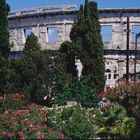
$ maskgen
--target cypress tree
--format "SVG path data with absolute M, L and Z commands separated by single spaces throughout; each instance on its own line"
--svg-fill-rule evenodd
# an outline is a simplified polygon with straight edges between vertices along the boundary
M 80 6 L 79 14 L 78 15 L 78 19 L 74 24 L 71 31 L 70 36 L 72 43 L 72 45 L 75 50 L 75 55 L 81 60 L 83 67 L 82 75 L 90 75 L 90 86 L 94 87 L 97 91 L 98 93 L 102 91 L 104 88 L 105 81 L 104 74 L 105 70 L 103 54 L 103 45 L 101 36 L 100 31 L 99 16 L 98 14 L 97 3 L 93 1 L 91 2 L 90 2 L 87 0 L 85 0 L 85 5 L 83 10 L 83 6 Z
M 8 23 L 8 18 L 7 20 L 8 13 L 10 10 L 10 8 L 8 4 L 6 4 L 6 0 L 1 0 L 0 3 L 0 94 L 2 94 L 3 95 L 7 90 L 9 86 L 8 82 L 9 80 L 9 67 L 8 69 L 9 65 L 8 59 L 10 48 L 9 38 Z
M 94 42 L 93 49 L 94 47 L 93 51 L 93 55 L 95 58 L 93 62 L 94 62 L 94 64 L 93 75 L 95 72 L 94 78 L 93 76 L 93 80 L 96 81 L 92 84 L 96 85 L 96 88 L 98 92 L 102 91 L 104 89 L 105 81 L 105 75 L 104 77 L 105 71 L 105 67 L 103 53 L 104 52 L 103 49 L 103 44 L 101 34 L 101 29 L 99 19 L 99 15 L 97 5 L 97 3 L 93 1 L 91 1 L 90 4 L 90 12 L 92 23 L 93 33 L 94 31 L 93 40 L 93 44 Z M 92 52 L 91 50 L 90 52 Z
M 28 35 L 25 45 L 24 53 L 25 52 L 27 52 L 31 50 L 33 51 L 37 51 L 40 50 L 41 47 L 40 46 L 38 42 L 38 40 L 37 36 L 34 35 L 34 33 L 30 33 L 32 34 Z
M 77 68 L 75 64 L 75 58 L 74 51 L 72 47 L 72 45 L 70 41 L 66 41 L 62 43 L 59 50 L 60 54 L 63 54 L 63 57 L 65 60 L 66 67 L 65 65 L 66 69 L 66 73 L 72 76 L 76 77 L 77 75 Z
M 6 4 L 6 0 L 1 0 L 0 3 L 0 52 L 2 55 L 3 56 L 6 58 L 8 58 L 9 53 L 10 49 L 9 36 L 8 21 L 8 17 L 7 19 L 8 13 L 10 10 L 10 8 L 8 4 Z

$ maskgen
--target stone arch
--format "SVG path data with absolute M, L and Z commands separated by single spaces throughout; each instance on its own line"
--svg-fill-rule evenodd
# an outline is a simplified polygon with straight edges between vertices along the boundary
M 110 69 L 106 69 L 105 72 L 107 73 L 111 73 L 111 70 Z

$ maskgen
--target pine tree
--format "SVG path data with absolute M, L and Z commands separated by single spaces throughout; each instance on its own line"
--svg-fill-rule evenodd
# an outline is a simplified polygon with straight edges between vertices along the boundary
M 103 45 L 101 36 L 100 31 L 99 16 L 98 14 L 97 3 L 93 1 L 91 2 L 90 2 L 87 0 L 85 0 L 85 6 L 80 6 L 80 8 L 78 16 L 79 16 L 77 21 L 74 24 L 71 31 L 70 36 L 72 43 L 72 45 L 75 50 L 75 55 L 81 60 L 83 67 L 82 75 L 89 75 L 91 76 L 90 81 L 90 86 L 95 87 L 98 93 L 104 89 L 105 80 L 104 75 L 105 70 L 103 54 Z

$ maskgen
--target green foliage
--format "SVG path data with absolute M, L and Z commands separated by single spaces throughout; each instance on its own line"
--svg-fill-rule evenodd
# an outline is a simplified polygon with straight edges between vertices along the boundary
M 132 117 L 128 117 L 126 113 L 126 109 L 123 107 L 119 105 L 114 105 L 108 108 L 105 108 L 103 111 L 103 116 L 96 116 L 96 123 L 98 123 L 100 127 L 98 130 L 98 135 L 103 138 L 106 139 L 112 139 L 119 138 L 117 139 L 124 138 L 130 138 L 131 135 L 136 126 L 136 122 L 134 118 Z
M 140 126 L 139 128 L 140 120 L 140 82 L 138 81 L 134 83 L 132 82 L 127 83 L 125 82 L 119 83 L 118 86 L 111 88 L 101 93 L 100 96 L 102 98 L 104 97 L 110 100 L 111 102 L 116 103 L 116 102 L 123 106 L 126 110 L 129 117 L 130 116 L 135 117 L 137 126 L 133 132 L 133 135 L 130 137 L 138 139 L 140 135 L 139 134 Z
M 97 91 L 97 93 L 99 93 L 104 89 L 105 79 L 104 75 L 105 71 L 105 68 L 103 54 L 103 45 L 101 36 L 100 31 L 101 31 L 99 21 L 99 17 L 97 7 L 97 3 L 93 1 L 91 2 L 90 2 L 87 0 L 86 0 L 84 8 L 83 8 L 82 4 L 80 7 L 78 21 L 75 22 L 73 26 L 71 31 L 70 36 L 72 42 L 71 44 L 73 52 L 74 55 L 81 60 L 83 67 L 82 75 L 90 75 L 90 85 L 96 89 Z
M 76 77 L 77 75 L 77 68 L 75 64 L 75 56 L 73 52 L 75 51 L 71 49 L 74 49 L 72 47 L 72 43 L 68 41 L 66 41 L 62 43 L 60 47 L 59 51 L 61 54 L 62 55 L 65 57 L 66 73 Z
M 140 92 L 139 94 L 140 88 L 140 82 L 138 81 L 134 83 L 132 82 L 127 83 L 125 82 L 119 83 L 118 86 L 111 88 L 101 93 L 100 96 L 101 98 L 105 97 L 110 100 L 110 101 L 119 103 L 121 105 L 126 108 L 127 112 L 129 116 L 134 116 L 132 117 L 139 118 L 140 116 L 139 112 L 140 106 Z
M 47 123 L 48 125 L 52 124 L 55 128 L 60 129 L 63 131 L 66 138 L 79 139 L 87 139 L 91 138 L 92 139 L 96 138 L 95 130 L 95 126 L 92 122 L 93 117 L 91 117 L 90 116 L 90 111 L 83 108 L 82 109 L 79 105 L 77 106 L 69 107 L 67 108 L 55 109 L 48 111 L 47 116 L 48 116 L 47 120 L 49 120 L 49 124 Z M 91 115 L 92 116 L 93 116 L 93 114 Z
M 6 4 L 6 0 L 1 0 L 0 3 L 0 51 L 1 55 L 7 59 L 8 59 L 10 49 L 9 38 L 8 22 L 7 15 L 8 17 L 8 13 L 10 10 L 10 8 L 8 4 Z
M 6 5 L 6 0 L 1 0 L 0 3 L 0 95 L 4 94 L 6 92 L 9 85 L 8 84 L 9 77 L 8 60 L 9 53 L 10 49 L 9 37 L 8 22 L 8 18 L 7 20 L 8 13 L 10 9 L 9 5 L 7 3 Z
M 90 107 L 97 106 L 98 100 L 98 96 L 97 98 L 96 92 L 92 87 L 88 86 L 89 81 L 89 77 L 84 78 L 84 77 L 79 80 L 77 79 L 79 78 L 74 78 L 68 82 L 66 83 L 62 82 L 61 85 L 61 89 L 56 91 L 55 94 L 54 99 L 56 104 L 60 105 L 64 105 L 66 102 L 67 101 L 77 101 L 77 102 L 82 104 L 84 106 Z
M 53 96 L 50 94 L 54 91 L 53 90 L 55 83 L 55 78 L 54 65 L 54 61 L 53 57 L 57 55 L 58 54 L 54 51 L 48 51 L 50 50 L 44 51 L 40 50 L 40 46 L 39 46 L 37 37 L 36 37 L 32 32 L 30 36 L 28 36 L 27 41 L 25 45 L 25 49 L 23 53 L 22 58 L 19 60 L 12 60 L 11 62 L 11 66 L 10 66 L 12 73 L 11 83 L 13 83 L 14 91 L 21 91 L 25 93 L 28 98 L 30 98 L 30 100 L 34 102 L 38 102 L 43 104 L 47 104 L 48 103 L 44 101 L 44 96 L 48 96 L 46 95 Z M 13 88 L 10 89 L 13 90 Z
M 36 36 L 32 33 L 29 35 L 28 35 L 25 46 L 24 53 L 27 53 L 25 52 L 30 53 L 30 51 L 36 51 L 40 50 L 41 47 L 40 46 L 38 42 L 38 40 L 37 36 Z
M 1 55 L 1 52 L 0 55 L 0 96 L 7 92 L 7 91 L 9 87 L 9 81 L 10 75 L 8 74 L 10 74 L 8 66 L 9 66 L 9 63 L 7 59 Z

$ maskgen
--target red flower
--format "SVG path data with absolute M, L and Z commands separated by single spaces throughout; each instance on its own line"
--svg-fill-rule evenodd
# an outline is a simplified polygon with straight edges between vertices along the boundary
M 25 129 L 21 130 L 25 133 L 27 130 L 27 128 L 23 128 Z
M 9 109 L 5 111 L 3 115 L 5 116 L 11 111 Z
M 45 124 L 47 120 L 47 119 L 45 116 L 44 121 Z
M 18 132 L 18 134 L 21 140 L 24 140 L 25 139 L 23 133 L 24 132 Z
M 29 129 L 33 128 L 33 124 L 31 122 L 28 127 Z
M 23 136 L 23 132 L 18 132 L 19 137 Z
M 38 124 L 37 122 L 35 130 L 37 130 L 37 131 L 41 129 L 39 122 Z
M 59 137 L 62 138 L 64 138 L 64 135 L 62 131 L 59 132 Z
M 22 124 L 29 122 L 28 121 L 27 117 L 26 119 L 22 120 L 21 121 Z
M 45 139 L 45 134 L 42 133 L 38 135 L 37 139 L 41 140 L 44 139 Z
M 13 122 L 11 122 L 11 126 L 14 127 L 15 123 Z
M 15 111 L 14 114 L 15 116 L 19 116 L 21 113 L 19 111 Z
M 5 132 L 5 131 L 2 133 L 4 137 L 5 136 L 11 138 L 14 136 L 15 136 L 15 134 L 10 132 Z
M 54 129 L 52 128 L 50 128 L 50 132 L 54 132 Z

